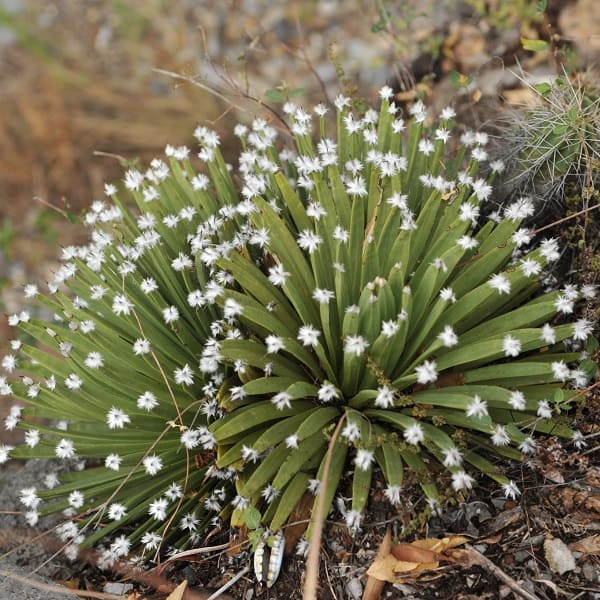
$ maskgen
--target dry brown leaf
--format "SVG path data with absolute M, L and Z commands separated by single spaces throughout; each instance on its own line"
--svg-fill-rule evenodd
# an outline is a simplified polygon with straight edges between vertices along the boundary
M 454 562 L 453 558 L 443 552 L 469 542 L 468 538 L 456 535 L 440 539 L 430 538 L 416 541 L 410 544 L 399 544 L 392 548 L 389 555 L 376 559 L 367 572 L 368 575 L 382 581 L 395 582 L 403 575 L 438 569 L 440 561 Z
M 433 563 L 439 560 L 440 556 L 437 552 L 410 544 L 398 544 L 391 549 L 391 554 L 399 561 L 409 563 Z
M 373 576 L 369 576 L 366 583 L 361 600 L 379 600 L 384 587 L 385 581 L 377 578 Z M 380 545 L 376 556 L 375 561 L 386 557 L 390 555 L 391 545 L 391 531 L 389 525 L 386 532 L 386 533 Z
M 477 555 L 468 549 L 453 549 L 451 553 L 453 560 L 463 566 L 468 567 L 475 566 L 473 565 L 483 566 Z
M 596 495 L 593 495 L 588 497 L 585 502 L 584 505 L 586 509 L 596 511 L 594 512 L 600 513 L 600 496 Z
M 503 90 L 502 95 L 509 104 L 533 107 L 540 105 L 540 99 L 539 94 L 527 87 L 523 88 L 517 88 L 509 90 Z
M 414 100 L 418 97 L 418 93 L 416 89 L 411 89 L 411 90 L 395 93 L 397 94 L 393 97 L 396 99 L 401 102 Z
M 454 535 L 442 538 L 426 538 L 422 540 L 417 540 L 412 543 L 414 546 L 430 550 L 434 552 L 442 553 L 449 549 L 457 547 L 469 542 L 469 538 L 461 535 Z
M 439 561 L 423 562 L 419 563 L 410 561 L 404 561 L 398 560 L 395 567 L 394 566 L 394 571 L 398 576 L 411 573 L 434 570 L 439 567 Z
M 69 589 L 73 589 L 75 590 L 79 589 L 79 578 L 74 578 L 69 580 L 57 579 L 56 581 L 65 587 Z
M 230 535 L 229 544 L 229 548 L 226 552 L 229 557 L 237 556 L 241 551 L 244 543 L 248 538 L 248 530 L 245 524 L 237 528 L 236 533 Z
M 583 553 L 584 554 L 589 554 L 600 555 L 600 534 L 598 534 L 589 536 L 568 545 L 571 550 Z
M 394 568 L 398 562 L 396 558 L 390 554 L 384 557 L 376 559 L 371 565 L 367 571 L 367 575 L 380 581 L 394 583 L 397 581 L 396 575 L 394 571 Z
M 498 543 L 502 538 L 502 533 L 498 533 L 494 535 L 492 535 L 482 540 L 481 541 L 480 543 L 491 545 Z
M 298 541 L 306 531 L 310 517 L 311 508 L 314 501 L 314 495 L 306 493 L 301 499 L 292 512 L 288 520 L 289 525 L 287 525 L 284 531 L 285 541 L 285 554 L 291 554 L 294 550 Z
M 187 580 L 184 580 L 170 593 L 166 600 L 183 600 L 187 587 Z

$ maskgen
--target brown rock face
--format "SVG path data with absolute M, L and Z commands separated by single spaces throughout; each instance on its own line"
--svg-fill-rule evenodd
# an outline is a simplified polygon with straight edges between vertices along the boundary
M 565 7 L 562 11 L 559 18 L 559 26 L 562 33 L 563 37 L 574 42 L 581 58 L 586 61 L 594 62 L 600 60 L 600 3 L 596 0 L 579 0 L 575 4 Z

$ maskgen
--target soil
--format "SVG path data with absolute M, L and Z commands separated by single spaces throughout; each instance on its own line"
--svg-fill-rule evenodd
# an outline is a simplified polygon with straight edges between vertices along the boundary
M 255 99 L 264 100 L 264 92 L 286 83 L 289 89 L 300 88 L 310 102 L 356 83 L 357 93 L 371 99 L 384 82 L 394 85 L 399 103 L 415 99 L 414 83 L 435 111 L 455 103 L 463 125 L 487 130 L 508 103 L 528 101 L 527 90 L 512 70 L 518 63 L 536 81 L 554 76 L 579 51 L 580 68 L 599 62 L 600 23 L 585 16 L 598 9 L 595 0 L 548 1 L 544 19 L 523 18 L 515 7 L 500 23 L 500 2 L 412 2 L 392 14 L 406 19 L 407 29 L 401 31 L 370 3 L 349 0 L 342 10 L 334 3 L 321 1 L 315 11 L 292 10 L 287 4 L 264 1 L 213 3 L 181 2 L 166 12 L 159 2 L 82 2 L 0 2 L 0 67 L 2 110 L 0 121 L 0 218 L 0 277 L 4 310 L 9 314 L 20 308 L 22 284 L 45 279 L 55 265 L 56 247 L 82 241 L 83 231 L 69 223 L 102 189 L 103 182 L 121 176 L 123 160 L 148 159 L 161 153 L 166 143 L 188 144 L 196 121 L 209 122 L 225 135 L 234 115 L 240 119 L 262 112 L 274 119 Z M 597 446 L 578 452 L 549 439 L 530 466 L 505 465 L 524 492 L 517 502 L 501 499 L 495 486 L 481 485 L 470 495 L 423 522 L 416 519 L 425 507 L 419 491 L 407 489 L 402 511 L 391 511 L 374 488 L 362 531 L 353 537 L 335 519 L 327 522 L 321 557 L 319 600 L 361 598 L 369 569 L 389 525 L 395 540 L 463 534 L 506 575 L 536 598 L 600 598 L 600 464 Z M 102 591 L 107 583 L 132 582 L 136 589 L 123 597 L 152 600 L 166 597 L 182 579 L 203 599 L 250 567 L 221 597 L 239 600 L 300 599 L 306 561 L 289 553 L 276 583 L 270 590 L 255 581 L 249 552 L 204 554 L 169 564 L 149 580 L 132 574 L 100 573 L 91 563 L 67 563 L 55 556 L 53 543 L 33 535 L 18 515 L 17 488 L 36 484 L 46 467 L 40 462 L 5 466 L 0 477 L 0 553 L 0 590 L 0 598 L 56 599 L 65 596 L 10 577 L 7 572 L 28 577 L 42 564 L 43 583 L 69 582 L 72 587 Z M 386 584 L 380 598 L 490 599 L 515 597 L 514 592 L 488 568 L 444 562 L 437 568 Z M 589 436 L 600 433 L 600 396 L 589 396 L 579 409 L 580 429 Z M 561 574 L 552 570 L 544 541 L 562 539 L 576 567 Z M 519 37 L 553 39 L 555 51 L 541 55 L 523 52 Z M 152 71 L 153 66 L 190 77 L 203 73 L 202 84 L 225 95 L 224 101 L 190 83 Z M 7 344 L 11 333 L 0 318 L 0 352 Z M 227 85 L 229 74 L 242 81 L 246 73 L 252 87 Z M 207 542 L 209 546 L 231 542 L 227 531 Z M 0 443 L 16 443 L 15 434 L 2 431 Z M 468 86 L 456 87 L 458 73 L 469 77 Z M 586 552 L 568 545 L 590 539 Z M 335 59 L 346 73 L 339 82 Z M 37 528 L 42 532 L 53 526 L 46 521 Z M 488 7 L 482 15 L 472 7 Z M 8 407 L 0 404 L 2 419 Z

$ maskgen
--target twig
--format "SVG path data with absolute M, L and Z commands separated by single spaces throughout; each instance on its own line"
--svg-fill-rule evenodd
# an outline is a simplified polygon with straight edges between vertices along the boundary
M 246 566 L 230 580 L 208 597 L 206 600 L 215 600 L 221 596 L 221 594 L 232 586 L 248 572 L 250 568 L 249 566 Z
M 230 543 L 225 543 L 216 546 L 212 546 L 199 548 L 195 548 L 177 553 L 171 556 L 165 561 L 165 565 L 168 563 L 179 559 L 198 554 L 211 552 L 225 549 L 230 547 Z
M 95 150 L 92 155 L 97 156 L 113 158 L 120 162 L 121 163 L 127 163 L 128 159 L 125 157 L 121 155 L 113 153 L 103 151 Z
M 0 575 L 1 577 L 10 579 L 41 590 L 64 595 L 81 597 L 96 598 L 100 600 L 122 600 L 122 596 L 115 595 L 106 593 L 87 590 L 77 590 L 71 589 L 61 586 L 47 584 L 4 570 L 0 570 Z
M 504 583 L 518 596 L 526 600 L 540 600 L 539 596 L 537 596 L 523 589 L 521 585 L 486 557 L 467 543 L 463 550 L 459 550 L 452 553 L 454 556 L 455 554 L 462 555 L 471 564 L 475 564 L 485 569 L 492 575 Z
M 205 91 L 226 103 L 230 105 L 230 99 L 226 96 L 215 89 L 203 83 L 196 78 L 160 68 L 153 68 L 152 71 L 159 74 L 190 83 L 195 86 Z
M 341 417 L 329 442 L 328 450 L 325 458 L 322 477 L 322 489 L 320 489 L 318 501 L 314 517 L 315 525 L 313 530 L 308 553 L 305 584 L 302 596 L 303 600 L 317 600 L 318 578 L 319 569 L 320 549 L 324 523 L 325 519 L 325 490 L 327 482 L 333 450 L 345 418 Z
M 584 214 L 586 214 L 600 207 L 600 203 L 593 206 L 582 210 L 558 220 L 551 223 L 535 230 L 530 234 L 535 235 L 545 230 L 560 224 L 564 222 Z
M 208 85 L 202 82 L 196 77 L 192 77 L 166 70 L 153 67 L 152 71 L 157 73 L 163 75 L 189 83 L 211 94 L 229 105 L 232 104 L 240 110 L 245 110 L 239 104 L 231 102 L 233 101 L 222 93 Z M 271 106 L 259 98 L 238 88 L 235 90 L 239 96 L 244 99 L 250 101 L 263 108 L 273 115 L 282 126 L 287 133 L 291 136 L 291 131 L 289 126 L 281 115 Z

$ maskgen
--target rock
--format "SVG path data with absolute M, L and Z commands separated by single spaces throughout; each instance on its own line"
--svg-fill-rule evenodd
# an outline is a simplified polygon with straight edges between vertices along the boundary
M 572 553 L 564 542 L 558 538 L 545 539 L 544 548 L 545 556 L 549 566 L 552 571 L 561 575 L 565 573 L 576 569 L 576 564 Z
M 129 583 L 112 582 L 108 582 L 103 586 L 103 591 L 108 594 L 119 595 L 123 595 L 133 590 L 133 585 Z
M 362 585 L 359 578 L 354 578 L 350 579 L 346 585 L 346 592 L 349 598 L 353 600 L 359 600 L 362 596 L 363 590 Z
M 32 460 L 24 464 L 14 461 L 4 466 L 0 474 L 0 509 L 7 512 L 0 514 L 0 587 L 0 599 L 39 600 L 63 600 L 71 595 L 67 589 L 52 581 L 50 577 L 66 578 L 67 573 L 61 567 L 58 560 L 48 561 L 54 550 L 50 547 L 45 547 L 44 538 L 35 540 L 36 536 L 42 531 L 49 529 L 59 521 L 60 517 L 41 518 L 37 528 L 24 528 L 24 519 L 12 512 L 22 510 L 22 506 L 19 502 L 19 490 L 23 487 L 40 485 L 44 477 L 51 469 L 52 461 Z M 30 574 L 34 569 L 40 572 L 35 575 Z
M 511 71 L 502 67 L 481 71 L 483 72 L 478 75 L 476 81 L 479 88 L 483 95 L 495 95 L 501 91 L 513 87 L 517 84 L 518 80 L 517 76 Z
M 520 564 L 523 563 L 529 559 L 530 555 L 531 554 L 527 551 L 523 550 L 520 550 L 514 553 L 514 560 L 516 564 Z
M 563 37 L 574 43 L 577 49 L 579 55 L 583 60 L 592 62 L 597 61 L 600 57 L 600 2 L 597 0 L 580 0 L 574 4 L 567 6 L 562 10 L 558 21 Z
M 35 600 L 63 600 L 72 596 L 69 590 L 55 583 L 48 579 L 40 577 L 36 575 L 31 575 L 31 570 L 36 567 L 32 564 L 31 569 L 26 569 L 12 565 L 7 566 L 4 561 L 0 561 L 0 598 L 4 599 Z M 52 586 L 52 592 L 47 586 Z M 41 587 L 36 587 L 37 583 Z M 64 589 L 64 592 L 59 590 Z
M 473 25 L 464 23 L 454 22 L 450 26 L 449 36 L 445 43 L 446 48 L 450 50 L 450 54 L 457 65 L 458 70 L 464 73 L 471 73 L 477 70 L 490 60 L 490 56 L 486 51 L 486 40 L 481 30 L 477 27 Z
M 590 561 L 586 561 L 583 565 L 582 570 L 583 577 L 588 581 L 592 583 L 596 582 L 600 579 L 598 573 L 597 569 L 594 564 Z

